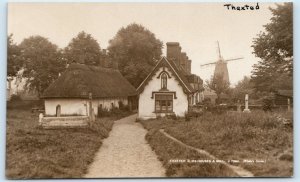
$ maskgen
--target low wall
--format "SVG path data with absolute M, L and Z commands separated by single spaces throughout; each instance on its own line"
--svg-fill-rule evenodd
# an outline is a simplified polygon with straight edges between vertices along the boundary
M 44 128 L 56 128 L 65 127 L 69 128 L 80 127 L 87 127 L 89 122 L 89 117 L 87 116 L 69 116 L 67 117 L 44 117 L 40 119 L 40 121 L 39 125 L 43 127 Z

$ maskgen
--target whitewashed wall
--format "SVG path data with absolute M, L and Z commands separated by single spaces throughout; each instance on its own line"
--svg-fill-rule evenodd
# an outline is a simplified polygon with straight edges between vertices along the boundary
M 163 68 L 160 68 L 153 76 L 152 78 L 145 87 L 143 91 L 139 96 L 139 101 L 138 118 L 143 120 L 145 119 L 156 118 L 156 114 L 154 113 L 155 109 L 155 98 L 151 98 L 153 90 L 154 91 L 159 91 L 161 88 L 161 79 L 157 77 L 162 70 L 163 72 Z M 175 91 L 176 93 L 177 99 L 173 99 L 173 112 L 178 116 L 183 117 L 188 110 L 188 101 L 187 96 L 183 91 L 183 89 L 179 83 L 172 74 L 168 68 L 165 68 L 165 72 L 166 70 L 171 76 L 171 78 L 168 78 L 167 85 L 168 90 L 171 91 Z
M 45 99 L 45 114 L 48 115 L 56 115 L 56 108 L 59 104 L 61 107 L 61 114 L 64 115 L 75 115 L 73 114 L 80 115 L 88 115 L 89 108 L 89 104 L 87 99 Z M 114 106 L 115 107 L 119 107 L 119 101 L 122 101 L 124 105 L 128 105 L 128 101 L 126 96 L 126 99 L 125 97 L 123 98 L 108 98 L 93 100 L 92 102 L 92 106 L 96 115 L 98 114 L 98 107 L 101 103 L 102 104 L 102 108 L 107 108 L 109 111 L 112 107 L 112 102 Z
M 86 100 L 82 99 L 45 99 L 45 114 L 48 115 L 56 115 L 56 108 L 59 104 L 61 108 L 61 114 L 65 114 L 72 115 L 70 114 L 86 115 L 87 111 L 87 107 L 86 104 L 87 104 Z

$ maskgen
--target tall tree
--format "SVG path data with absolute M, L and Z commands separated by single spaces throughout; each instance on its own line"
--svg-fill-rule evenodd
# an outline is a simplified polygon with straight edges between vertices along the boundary
M 229 89 L 230 83 L 225 80 L 224 79 L 222 75 L 220 74 L 216 74 L 218 75 L 212 76 L 210 80 L 206 80 L 206 86 L 210 89 L 214 91 L 217 95 L 217 102 L 221 101 L 220 100 L 220 97 L 222 93 L 227 93 Z
M 235 99 L 243 100 L 245 96 L 245 94 L 249 94 L 251 98 L 254 93 L 254 87 L 252 82 L 250 82 L 250 77 L 244 76 L 243 80 L 240 80 L 237 84 L 232 90 L 232 94 Z
M 15 76 L 22 66 L 22 63 L 20 57 L 20 50 L 19 46 L 15 43 L 14 44 L 12 36 L 14 35 L 10 34 L 7 39 L 7 79 L 9 79 Z
M 109 45 L 108 49 L 109 51 L 109 56 L 113 62 L 117 62 L 120 72 L 128 79 L 130 83 L 136 87 L 142 82 L 149 73 L 154 66 L 157 60 L 161 58 L 163 44 L 160 40 L 156 38 L 154 34 L 145 28 L 141 25 L 137 24 L 129 24 L 126 28 L 122 27 L 117 33 L 113 39 L 109 41 Z
M 60 72 L 62 72 L 65 68 L 65 63 L 61 59 L 61 55 L 60 51 L 57 46 L 53 44 L 45 38 L 41 36 L 31 36 L 31 37 L 24 39 L 19 46 L 21 50 L 21 58 L 23 62 L 23 77 L 27 78 L 26 85 L 29 89 L 37 91 L 40 96 L 45 89 L 56 79 L 58 78 Z
M 253 68 L 251 79 L 255 85 L 256 90 L 263 91 L 272 91 L 277 89 L 281 89 L 292 88 L 293 60 L 293 3 L 285 3 L 283 4 L 277 4 L 277 8 L 270 8 L 273 15 L 271 22 L 265 25 L 265 32 L 261 32 L 258 37 L 253 40 L 254 55 L 262 59 L 258 63 L 253 66 L 254 70 Z M 284 84 L 278 82 L 279 80 L 283 80 L 283 78 L 287 81 Z M 291 85 L 285 84 L 288 83 Z
M 64 57 L 68 63 L 76 62 L 79 63 L 90 65 L 99 65 L 100 63 L 101 55 L 101 51 L 100 46 L 97 41 L 91 35 L 86 33 L 82 30 L 76 37 L 72 39 L 68 45 L 64 50 Z

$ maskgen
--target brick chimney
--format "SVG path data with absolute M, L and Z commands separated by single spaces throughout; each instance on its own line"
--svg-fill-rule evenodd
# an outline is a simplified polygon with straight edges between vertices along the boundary
M 189 60 L 188 61 L 188 65 L 187 69 L 189 74 L 191 74 L 191 62 L 193 61 Z
M 181 52 L 181 48 L 178 42 L 168 42 L 166 43 L 167 47 L 167 58 L 169 61 L 173 61 L 177 66 L 178 68 L 180 64 Z
M 187 70 L 185 69 L 186 67 L 186 60 L 185 62 L 186 58 L 186 54 L 187 53 L 183 52 L 181 54 L 180 64 L 181 66 L 181 70 L 182 68 L 185 72 Z
M 189 65 L 189 60 L 188 62 L 189 59 L 187 55 L 185 58 L 185 72 L 188 74 L 190 74 L 189 69 L 188 71 Z

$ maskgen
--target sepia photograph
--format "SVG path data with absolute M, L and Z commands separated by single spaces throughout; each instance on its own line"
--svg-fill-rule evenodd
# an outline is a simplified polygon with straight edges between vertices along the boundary
M 7 47 L 5 175 L 7 179 L 44 179 L 137 178 L 200 178 L 215 177 L 232 178 L 249 177 L 294 177 L 293 115 L 293 2 L 241 2 L 149 3 L 106 3 L 102 2 L 88 3 L 37 3 L 8 2 L 7 7 Z

